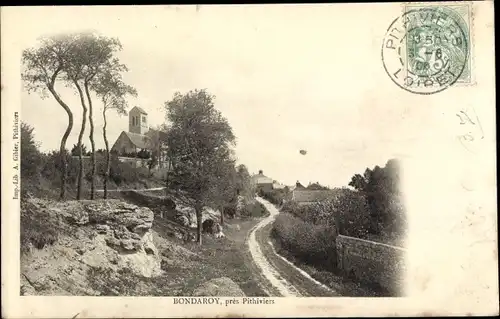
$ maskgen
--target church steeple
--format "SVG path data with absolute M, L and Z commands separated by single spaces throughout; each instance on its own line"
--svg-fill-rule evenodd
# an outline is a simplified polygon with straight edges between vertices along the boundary
M 137 106 L 136 106 L 129 111 L 129 132 L 143 135 L 147 132 L 149 128 L 148 124 L 147 113 L 141 108 Z

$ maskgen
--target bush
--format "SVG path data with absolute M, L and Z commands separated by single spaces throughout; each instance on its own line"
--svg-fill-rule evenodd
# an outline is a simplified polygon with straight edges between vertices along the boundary
M 255 200 L 254 201 L 248 202 L 244 207 L 240 213 L 242 217 L 262 217 L 266 215 L 268 213 L 264 206 L 259 202 Z
M 274 189 L 270 191 L 265 191 L 261 189 L 259 191 L 259 196 L 260 196 L 272 203 L 276 205 L 282 205 L 287 196 L 287 192 L 286 190 L 278 189 Z
M 31 246 L 32 246 L 38 249 L 42 249 L 55 243 L 58 238 L 59 231 L 52 221 L 51 222 L 49 213 L 45 211 L 41 211 L 31 204 L 27 203 L 23 203 L 21 209 L 20 238 L 21 242 L 20 244 L 21 252 L 24 253 L 28 252 Z
M 34 139 L 33 128 L 22 121 L 21 126 L 21 142 L 20 151 L 21 173 L 21 178 L 30 178 L 37 177 L 44 159 L 42 154 L 39 150 L 37 145 Z
M 365 195 L 363 193 L 345 188 L 337 190 L 337 194 L 329 199 L 314 204 L 301 206 L 293 202 L 288 202 L 284 204 L 282 211 L 286 212 L 306 222 L 318 225 L 324 225 L 334 229 L 339 229 L 339 233 L 344 235 L 361 238 L 366 238 L 372 227 L 371 223 L 370 212 Z
M 287 213 L 283 213 L 278 215 L 274 223 L 270 234 L 277 240 L 281 247 L 288 251 L 291 255 L 308 264 L 330 271 L 335 270 L 336 266 L 336 234 L 335 230 L 326 225 L 316 225 L 306 222 L 299 218 Z
M 367 168 L 363 174 L 355 174 L 348 185 L 356 189 L 361 193 L 365 194 L 370 212 L 370 219 L 372 222 L 369 229 L 370 234 L 384 241 L 389 241 L 396 242 L 404 238 L 406 231 L 406 220 L 401 191 L 399 188 L 400 180 L 400 162 L 396 159 L 390 159 L 384 167 L 375 166 L 373 169 Z
M 118 185 L 138 182 L 140 177 L 139 173 L 137 169 L 127 162 L 122 162 L 118 160 L 118 157 L 112 155 L 111 159 L 110 172 L 110 177 L 113 182 Z

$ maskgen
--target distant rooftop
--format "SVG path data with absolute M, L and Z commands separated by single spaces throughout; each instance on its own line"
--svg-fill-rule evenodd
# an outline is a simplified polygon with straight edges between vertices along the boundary
M 131 111 L 136 110 L 142 113 L 147 115 L 148 114 L 145 110 L 138 106 L 136 106 L 132 108 Z
M 258 174 L 253 175 L 252 178 L 255 184 L 273 184 L 273 179 L 270 178 L 264 175 L 262 170 L 260 170 Z

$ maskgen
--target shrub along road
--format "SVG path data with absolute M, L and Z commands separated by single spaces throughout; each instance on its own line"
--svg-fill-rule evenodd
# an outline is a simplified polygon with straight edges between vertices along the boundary
M 340 294 L 323 285 L 312 278 L 303 271 L 276 253 L 270 241 L 270 231 L 274 220 L 279 213 L 278 209 L 271 203 L 257 196 L 257 200 L 263 204 L 270 214 L 256 225 L 251 231 L 247 240 L 247 244 L 254 263 L 257 267 L 259 272 L 258 277 L 262 278 L 263 289 L 271 296 L 292 296 L 301 297 L 313 296 L 317 297 L 336 296 Z

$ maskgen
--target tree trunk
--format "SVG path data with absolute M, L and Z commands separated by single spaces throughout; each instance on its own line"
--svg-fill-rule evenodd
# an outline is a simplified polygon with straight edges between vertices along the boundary
M 198 206 L 196 206 L 195 211 L 196 211 L 197 227 L 197 243 L 200 245 L 202 245 L 202 208 L 201 208 Z
M 221 215 L 220 222 L 221 226 L 224 225 L 224 207 L 222 204 L 221 209 Z
M 106 113 L 106 108 L 104 108 L 103 113 L 104 122 L 103 131 L 103 136 L 105 144 L 106 152 L 106 158 L 104 184 L 104 199 L 107 199 L 107 186 L 110 173 L 110 157 L 109 144 L 107 139 L 106 130 L 107 126 Z
M 93 136 L 94 132 L 93 114 L 92 103 L 92 102 L 88 86 L 88 82 L 85 82 L 85 90 L 88 101 L 89 111 L 89 118 L 90 130 L 89 137 L 91 145 L 91 188 L 90 199 L 93 200 L 95 196 L 95 173 L 96 169 L 95 152 L 95 144 Z
M 81 200 L 82 182 L 84 170 L 83 167 L 82 140 L 84 133 L 86 124 L 86 120 L 87 108 L 84 100 L 83 93 L 80 86 L 77 81 L 74 81 L 76 87 L 79 93 L 82 106 L 83 110 L 82 123 L 78 139 L 77 147 L 79 151 L 78 158 L 79 156 L 79 170 L 77 180 L 77 200 Z
M 59 96 L 55 90 L 53 83 L 52 85 L 48 85 L 48 89 L 59 104 L 63 107 L 66 112 L 68 116 L 68 125 L 65 131 L 61 140 L 60 147 L 61 174 L 60 200 L 65 200 L 66 188 L 67 167 L 66 154 L 66 145 L 67 139 L 72 130 L 73 126 L 73 115 L 69 107 Z

